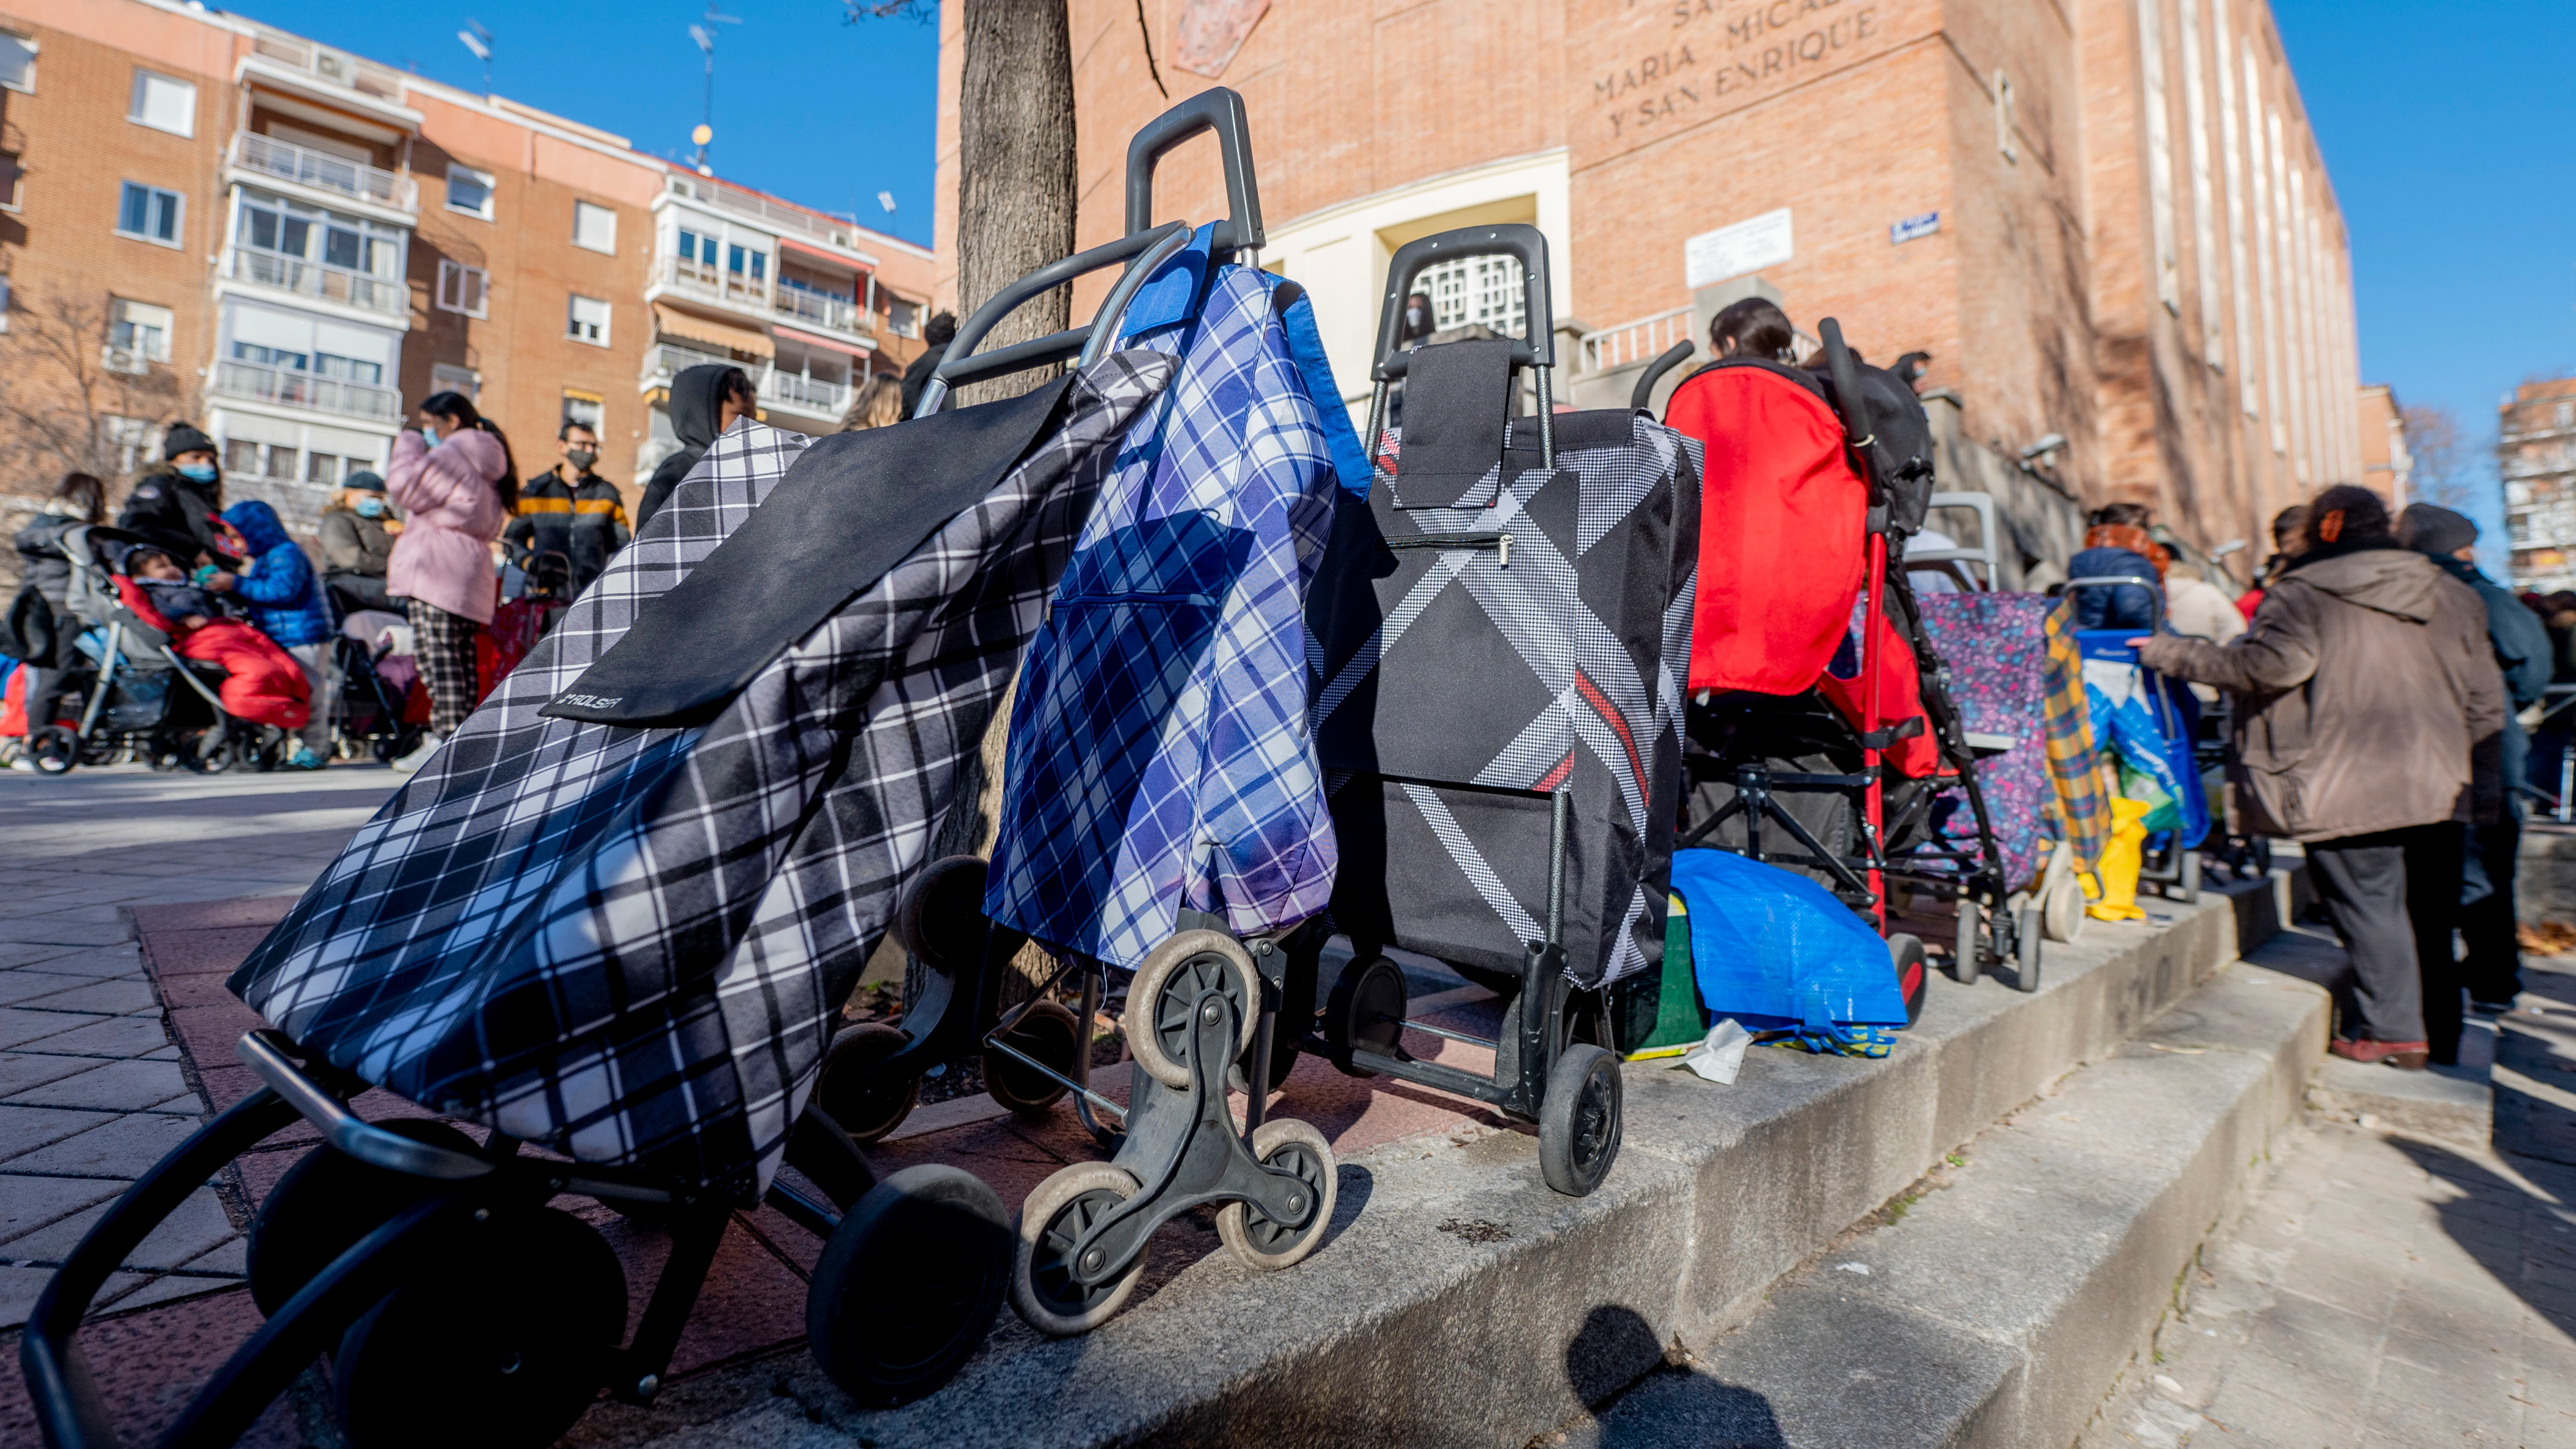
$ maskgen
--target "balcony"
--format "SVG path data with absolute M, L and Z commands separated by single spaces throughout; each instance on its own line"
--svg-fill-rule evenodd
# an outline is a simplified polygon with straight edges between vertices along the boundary
M 395 320 L 408 319 L 410 305 L 408 286 L 400 279 L 378 277 L 353 270 L 238 246 L 226 254 L 224 276 L 259 287 L 335 303 Z
M 807 412 L 838 418 L 846 410 L 851 394 L 849 385 L 772 370 L 761 376 L 758 390 L 761 400 Z
M 691 367 L 703 365 L 740 366 L 732 358 L 668 342 L 658 343 L 646 356 L 647 368 L 643 381 L 648 385 L 667 385 L 678 373 Z
M 678 291 L 763 311 L 768 309 L 770 290 L 767 281 L 676 256 L 666 258 L 665 284 Z
M 816 292 L 782 284 L 776 290 L 776 311 L 780 316 L 802 324 L 847 333 L 867 335 L 874 332 L 873 318 L 850 301 L 832 294 Z
M 417 188 L 415 180 L 372 166 L 245 131 L 235 137 L 230 163 L 239 169 L 408 214 L 417 214 Z
M 401 415 L 400 393 L 393 389 L 267 365 L 236 361 L 221 361 L 217 367 L 213 390 L 218 394 L 277 406 L 390 424 L 398 422 Z

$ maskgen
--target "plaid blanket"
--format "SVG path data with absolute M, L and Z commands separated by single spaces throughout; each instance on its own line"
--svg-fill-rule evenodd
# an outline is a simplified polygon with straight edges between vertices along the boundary
M 2061 602 L 2044 619 L 2048 653 L 2045 718 L 2047 763 L 2055 788 L 2054 813 L 2070 844 L 2074 867 L 2081 872 L 2096 873 L 2111 832 L 2110 797 L 2096 750 L 2085 689 L 2081 656 L 2069 606 Z
M 1229 264 L 1214 272 L 1194 327 L 1172 339 L 1183 355 L 1178 378 L 1135 426 L 1081 538 L 1013 702 L 1003 811 L 988 879 L 986 914 L 1050 946 L 1132 968 L 1176 929 L 1181 908 L 1222 913 L 1238 935 L 1285 929 L 1325 909 L 1338 857 L 1306 716 L 1304 596 L 1329 528 L 1338 481 L 1321 407 L 1340 407 L 1337 396 L 1311 396 L 1285 321 L 1305 300 L 1279 305 L 1277 276 Z
M 231 980 L 232 989 L 310 1051 L 403 1097 L 595 1163 L 638 1166 L 749 1199 L 765 1186 L 818 1067 L 838 1008 L 885 927 L 901 882 L 922 863 L 961 758 L 976 747 L 1113 456 L 1111 444 L 1171 375 L 1168 358 L 1134 351 L 1106 358 L 1077 380 L 1052 431 L 989 492 L 769 665 L 708 725 L 644 729 L 546 718 L 537 712 L 623 634 L 645 602 L 672 588 L 742 523 L 787 473 L 807 439 L 754 424 L 722 436 L 663 509 L 433 760 L 369 822 Z

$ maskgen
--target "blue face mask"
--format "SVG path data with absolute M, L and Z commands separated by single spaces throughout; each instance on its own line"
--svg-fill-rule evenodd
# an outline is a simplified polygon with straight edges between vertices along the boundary
M 385 502 L 381 497 L 367 496 L 354 501 L 354 510 L 359 516 L 373 519 L 382 516 L 385 510 Z
M 182 464 L 177 470 L 183 477 L 196 482 L 211 482 L 217 478 L 217 469 L 212 465 L 200 463 Z

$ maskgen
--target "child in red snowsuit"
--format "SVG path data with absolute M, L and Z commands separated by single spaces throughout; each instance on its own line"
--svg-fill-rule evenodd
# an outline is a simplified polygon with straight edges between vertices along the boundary
M 246 621 L 216 615 L 211 601 L 166 553 L 138 547 L 126 559 L 127 576 L 116 580 L 121 597 L 140 618 L 170 635 L 177 653 L 184 659 L 217 664 L 227 672 L 219 694 L 226 712 L 243 721 L 299 730 L 310 718 L 310 688 L 303 669 L 289 654 Z

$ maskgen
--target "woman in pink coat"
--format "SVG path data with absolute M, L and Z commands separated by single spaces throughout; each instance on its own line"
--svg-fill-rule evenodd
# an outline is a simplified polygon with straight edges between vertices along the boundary
M 490 544 L 500 537 L 516 502 L 518 479 L 506 439 L 461 393 L 443 390 L 424 401 L 419 412 L 420 429 L 398 435 L 385 481 L 390 500 L 407 516 L 389 557 L 387 590 L 405 605 L 415 636 L 416 655 L 431 701 L 431 728 L 418 749 L 393 762 L 397 771 L 415 770 L 464 720 L 476 702 L 476 637 L 495 614 L 497 588 Z

